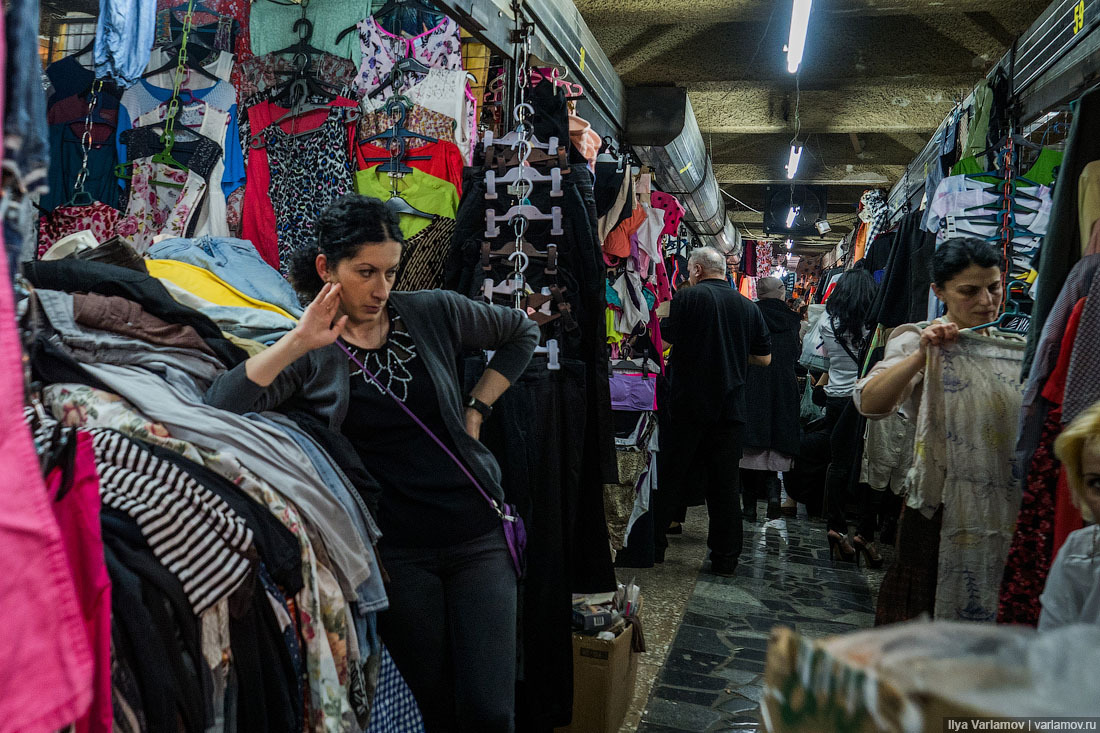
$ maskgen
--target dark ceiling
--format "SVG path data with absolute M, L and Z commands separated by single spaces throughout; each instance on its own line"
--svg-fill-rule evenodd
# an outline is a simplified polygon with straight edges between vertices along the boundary
M 786 182 L 784 167 L 795 132 L 805 148 L 796 182 L 827 185 L 832 232 L 824 238 L 799 242 L 800 251 L 813 242 L 830 247 L 851 228 L 859 196 L 867 187 L 892 187 L 956 102 L 962 99 L 1049 4 L 1043 0 L 814 0 L 797 98 L 796 79 L 786 69 L 785 46 L 790 28 L 791 0 L 575 0 L 589 26 L 627 85 L 675 84 L 687 88 L 720 184 L 726 192 L 730 217 L 746 235 L 759 235 L 765 185 Z

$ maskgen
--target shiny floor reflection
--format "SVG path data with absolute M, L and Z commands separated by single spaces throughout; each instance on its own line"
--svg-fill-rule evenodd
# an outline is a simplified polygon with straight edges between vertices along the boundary
M 824 522 L 811 522 L 804 516 L 745 524 L 745 545 L 735 578 L 714 576 L 703 568 L 666 661 L 659 674 L 638 729 L 639 733 L 743 731 L 763 730 L 758 711 L 763 689 L 764 664 L 769 631 L 776 625 L 789 626 L 810 637 L 821 637 L 873 626 L 873 593 L 881 579 L 881 571 L 869 571 L 848 563 L 833 564 L 830 559 Z

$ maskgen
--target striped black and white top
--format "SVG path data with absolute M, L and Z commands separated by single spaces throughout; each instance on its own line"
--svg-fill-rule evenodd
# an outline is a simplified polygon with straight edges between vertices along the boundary
M 205 488 L 179 467 L 156 457 L 120 433 L 102 429 L 90 429 L 100 481 L 100 495 L 103 504 L 123 512 L 134 518 L 158 560 L 179 579 L 196 615 L 216 604 L 240 586 L 252 569 L 253 535 L 242 519 L 219 497 Z

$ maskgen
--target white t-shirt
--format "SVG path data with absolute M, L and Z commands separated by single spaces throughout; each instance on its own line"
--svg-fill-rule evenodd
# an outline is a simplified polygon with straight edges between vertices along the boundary
M 853 393 L 859 376 L 859 367 L 856 361 L 837 340 L 830 315 L 827 311 L 822 317 L 822 324 L 820 332 L 824 347 L 825 354 L 829 361 L 829 380 L 824 389 L 827 396 L 832 397 L 847 397 Z M 858 350 L 850 344 L 846 344 L 853 354 L 858 355 Z
M 1047 631 L 1075 623 L 1100 624 L 1100 525 L 1093 525 L 1071 533 L 1055 559 L 1048 576 L 1045 588 L 1040 597 L 1042 609 L 1038 627 L 1040 631 Z

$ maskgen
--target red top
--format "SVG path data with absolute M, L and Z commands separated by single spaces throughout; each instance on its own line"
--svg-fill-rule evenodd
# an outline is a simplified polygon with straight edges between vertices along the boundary
M 452 142 L 441 140 L 414 148 L 407 149 L 406 154 L 409 158 L 426 157 L 426 160 L 406 160 L 408 166 L 454 184 L 459 195 L 462 196 L 462 180 L 464 160 L 458 146 Z M 352 128 L 350 145 L 357 170 L 365 170 L 381 164 L 390 157 L 389 149 L 370 143 L 358 143 L 355 138 L 357 132 Z M 368 159 L 383 159 L 369 162 Z

